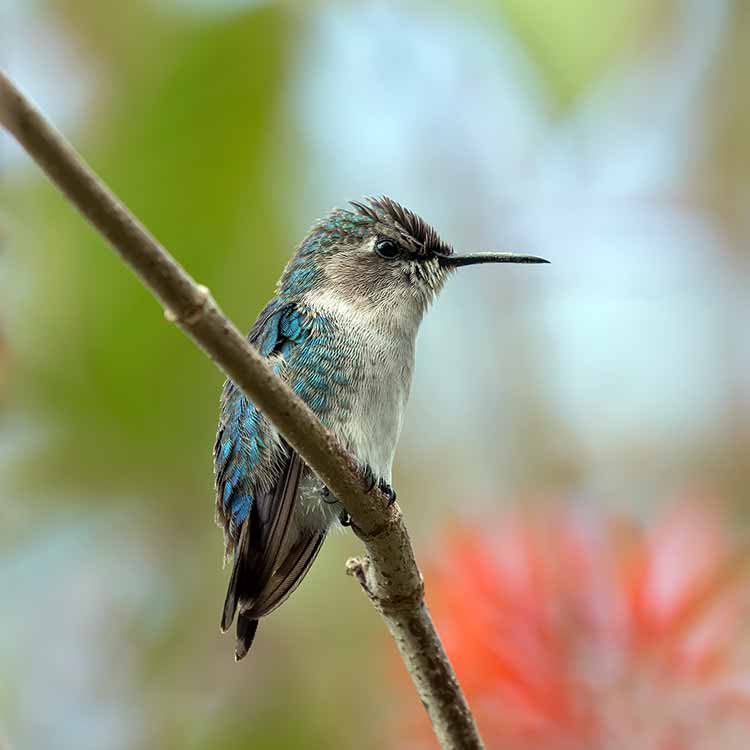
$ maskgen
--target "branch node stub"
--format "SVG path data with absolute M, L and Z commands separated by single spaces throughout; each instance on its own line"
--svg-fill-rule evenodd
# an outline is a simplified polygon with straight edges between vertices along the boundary
M 346 573 L 357 580 L 361 587 L 371 600 L 374 600 L 373 593 L 370 588 L 367 581 L 370 562 L 367 557 L 352 557 L 347 560 L 345 565 Z
M 346 574 L 356 578 L 364 585 L 364 582 L 366 574 L 366 568 L 368 564 L 367 558 L 357 557 L 351 557 L 346 561 L 345 566 Z
M 174 323 L 182 327 L 191 327 L 195 325 L 202 319 L 211 298 L 210 290 L 206 286 L 198 284 L 196 287 L 198 301 L 189 308 L 184 315 L 180 315 L 169 308 L 165 308 L 164 315 L 165 319 L 170 323 Z

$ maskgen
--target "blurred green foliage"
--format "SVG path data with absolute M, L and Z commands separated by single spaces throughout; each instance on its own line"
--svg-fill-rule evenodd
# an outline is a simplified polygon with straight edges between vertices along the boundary
M 245 328 L 272 288 L 293 239 L 287 237 L 273 195 L 281 177 L 279 104 L 289 58 L 285 48 L 292 26 L 289 16 L 273 6 L 257 11 L 182 24 L 182 29 L 169 28 L 154 67 L 136 79 L 120 78 L 109 109 L 96 113 L 78 144 L 103 178 L 197 279 L 211 287 L 219 286 L 221 303 Z M 209 451 L 220 378 L 213 366 L 172 326 L 163 321 L 159 307 L 113 253 L 103 251 L 101 237 L 83 228 L 80 217 L 43 183 L 27 204 L 46 218 L 33 224 L 28 260 L 36 287 L 30 299 L 27 368 L 22 377 L 32 400 L 46 415 L 67 425 L 56 454 L 64 480 L 90 482 L 142 474 L 154 483 L 195 485 L 201 477 L 208 493 Z
M 547 85 L 547 90 L 553 103 L 563 108 L 570 108 L 580 96 L 603 76 L 612 65 L 622 60 L 625 52 L 631 50 L 637 37 L 642 35 L 643 15 L 654 11 L 653 3 L 642 0 L 618 0 L 611 2 L 596 0 L 499 0 L 491 4 L 525 47 Z

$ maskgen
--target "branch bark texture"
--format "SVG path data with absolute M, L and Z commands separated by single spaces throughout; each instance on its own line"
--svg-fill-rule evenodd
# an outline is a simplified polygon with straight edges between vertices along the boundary
M 387 498 L 376 489 L 369 492 L 352 459 L 323 426 L 314 414 L 271 369 L 217 305 L 207 288 L 198 284 L 113 194 L 69 144 L 4 74 L 0 72 L 0 121 L 65 196 L 105 238 L 160 301 L 168 320 L 178 325 L 265 414 L 344 505 L 351 516 L 366 549 L 366 557 L 350 560 L 346 565 L 386 621 L 443 749 L 477 750 L 483 747 L 477 728 L 425 604 L 423 582 L 399 506 L 387 507 Z

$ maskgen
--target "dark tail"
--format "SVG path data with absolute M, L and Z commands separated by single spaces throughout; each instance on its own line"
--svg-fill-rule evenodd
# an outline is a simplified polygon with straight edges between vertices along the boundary
M 253 642 L 258 626 L 258 620 L 250 617 L 243 613 L 238 614 L 237 629 L 237 635 L 235 649 L 235 661 L 241 660 L 248 652 Z
M 305 466 L 297 454 L 292 452 L 284 472 L 271 492 L 257 492 L 249 516 L 244 523 L 234 553 L 235 557 L 221 620 L 221 630 L 226 633 L 237 614 L 237 636 L 235 654 L 236 661 L 242 659 L 249 650 L 256 632 L 259 618 L 267 615 L 283 603 L 301 582 L 315 558 L 326 535 L 326 529 L 299 528 L 292 520 L 299 483 Z
M 239 586 L 241 574 L 240 569 L 242 565 L 243 556 L 242 551 L 246 543 L 246 539 L 249 529 L 249 523 L 245 523 L 243 527 L 240 538 L 235 550 L 232 571 L 228 585 L 227 592 L 223 609 L 220 627 L 222 633 L 226 632 L 231 625 L 234 618 L 238 603 L 239 597 Z
M 221 625 L 222 632 L 226 632 L 231 625 L 237 609 L 239 594 L 238 588 L 242 558 L 241 554 L 237 553 L 229 583 L 222 616 Z M 237 634 L 235 650 L 235 660 L 238 661 L 246 655 L 250 648 L 254 639 L 258 624 L 258 620 L 248 616 L 240 611 L 237 621 Z
M 240 595 L 240 588 L 245 547 L 250 523 L 245 523 L 235 554 L 234 562 L 225 600 L 220 627 L 222 632 L 226 632 L 231 625 L 236 613 Z M 258 624 L 258 620 L 239 612 L 237 623 L 237 634 L 235 650 L 235 660 L 239 661 L 246 655 L 250 648 L 254 639 Z
M 258 618 L 268 614 L 281 604 L 294 590 L 299 584 L 314 560 L 326 535 L 325 531 L 300 536 L 285 556 L 275 573 L 262 578 L 260 592 L 256 588 L 252 569 L 248 571 L 247 542 L 245 538 L 249 524 L 246 524 L 235 554 L 235 560 L 229 582 L 221 620 L 221 630 L 226 633 L 237 614 L 235 660 L 238 661 L 246 655 L 252 645 L 258 625 Z

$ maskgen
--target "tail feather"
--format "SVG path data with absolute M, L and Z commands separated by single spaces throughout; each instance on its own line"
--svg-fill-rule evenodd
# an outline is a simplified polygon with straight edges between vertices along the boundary
M 250 617 L 243 613 L 240 613 L 237 622 L 237 634 L 235 650 L 235 661 L 240 661 L 248 652 L 253 642 L 258 626 L 258 620 Z
M 256 493 L 249 515 L 243 524 L 234 553 L 234 560 L 221 619 L 221 630 L 226 633 L 237 614 L 236 660 L 240 660 L 245 656 L 253 641 L 259 618 L 269 614 L 287 599 L 304 577 L 315 558 L 326 536 L 326 529 L 302 527 L 294 519 L 294 511 L 299 485 L 305 466 L 298 454 L 292 451 L 283 473 L 271 491 Z
M 232 571 L 224 603 L 220 627 L 221 633 L 226 633 L 229 629 L 234 618 L 238 603 L 238 580 L 239 556 L 236 556 L 234 562 Z
M 242 565 L 243 555 L 241 552 L 246 544 L 246 539 L 249 532 L 249 522 L 244 524 L 241 534 L 240 539 L 235 552 L 234 561 L 225 599 L 220 627 L 222 633 L 227 632 L 231 625 L 238 605 L 239 597 L 240 571 Z
M 265 616 L 282 604 L 293 592 L 301 582 L 310 567 L 314 561 L 326 535 L 326 531 L 299 533 L 291 547 L 285 554 L 278 569 L 267 579 L 249 608 L 253 616 Z

